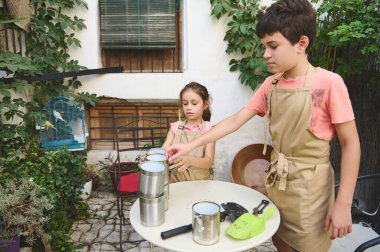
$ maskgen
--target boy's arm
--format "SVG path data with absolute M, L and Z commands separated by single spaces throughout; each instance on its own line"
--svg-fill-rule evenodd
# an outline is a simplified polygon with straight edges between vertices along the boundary
M 173 162 L 179 157 L 186 154 L 196 147 L 207 144 L 207 143 L 214 142 L 218 139 L 222 138 L 222 137 L 235 131 L 239 128 L 256 114 L 245 108 L 243 108 L 238 112 L 231 116 L 223 120 L 215 126 L 209 131 L 205 134 L 198 138 L 187 144 L 179 144 L 171 146 L 167 149 L 167 154 L 169 157 L 169 163 Z
M 335 125 L 337 134 L 341 148 L 342 155 L 341 160 L 341 170 L 339 191 L 333 206 L 330 210 L 326 220 L 325 227 L 327 229 L 331 227 L 332 234 L 332 238 L 341 237 L 351 232 L 352 230 L 351 207 L 353 196 L 359 169 L 360 157 L 360 145 L 359 138 L 354 120 L 351 121 Z

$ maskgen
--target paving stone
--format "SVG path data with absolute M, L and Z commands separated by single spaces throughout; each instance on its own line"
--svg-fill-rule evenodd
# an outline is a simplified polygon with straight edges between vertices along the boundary
M 129 237 L 129 241 L 143 241 L 144 239 L 136 232 L 132 232 Z
M 106 221 L 105 224 L 102 228 L 102 230 L 115 230 L 115 226 L 114 223 L 109 224 L 108 225 Z
M 113 232 L 115 231 L 112 229 L 101 229 L 100 231 L 99 229 L 99 233 L 98 236 L 95 241 L 101 241 L 103 240 Z
M 116 217 L 118 218 L 118 214 L 117 210 L 109 210 L 109 214 L 107 219 L 113 218 Z
M 89 252 L 89 247 L 87 246 L 82 246 L 84 247 L 74 250 L 77 252 Z
M 86 232 L 90 230 L 91 228 L 91 224 L 90 224 L 84 223 L 86 224 L 80 224 L 76 225 L 74 229 L 75 231 Z
M 137 247 L 132 247 L 134 248 L 127 249 L 126 252 L 140 252 L 140 249 Z
M 98 218 L 90 218 L 85 221 L 89 224 L 94 224 L 99 223 L 100 219 Z
M 83 224 L 87 224 L 87 221 L 85 220 L 80 220 L 76 222 L 73 226 Z
M 116 231 L 114 231 L 110 233 L 104 240 L 104 242 L 117 243 L 119 243 L 120 239 L 120 233 Z M 122 241 L 126 241 L 128 237 L 127 236 L 125 233 L 122 236 Z
M 152 250 L 149 248 L 141 248 L 140 247 L 139 252 L 149 252 Z
M 94 205 L 90 205 L 89 204 L 90 210 L 94 211 L 103 209 L 102 208 L 102 205 L 100 204 L 92 204 Z
M 72 241 L 77 242 L 79 242 L 82 235 L 82 232 L 78 231 L 74 231 L 70 236 Z
M 138 244 L 126 242 L 125 241 L 122 245 L 123 251 L 130 251 L 130 250 L 135 248 L 139 249 L 138 246 Z M 117 244 L 117 248 L 119 248 L 119 244 Z
M 139 248 L 145 247 L 150 248 L 151 247 L 151 243 L 147 241 L 142 241 L 141 243 L 140 241 Z
M 108 225 L 112 225 L 110 224 L 115 225 L 116 225 L 116 220 L 114 219 L 106 219 L 106 224 Z
M 90 249 L 90 251 L 103 251 L 101 250 L 102 248 L 102 243 L 92 243 Z
M 116 205 L 112 202 L 104 204 L 103 203 L 102 210 L 110 210 Z
M 106 217 L 110 214 L 109 213 L 108 211 L 97 211 L 96 213 L 97 217 L 105 218 Z
M 91 198 L 88 202 L 89 205 L 103 205 L 105 203 L 107 204 L 112 202 L 113 200 L 116 201 L 116 198 L 115 198 L 112 200 L 106 200 L 102 198 Z
M 83 242 L 91 244 L 97 237 L 98 231 L 99 230 L 93 231 L 92 230 L 83 234 L 80 241 Z
M 115 245 L 107 244 L 102 244 L 101 249 L 101 251 L 115 251 L 117 249 Z M 119 244 L 116 245 L 119 246 Z

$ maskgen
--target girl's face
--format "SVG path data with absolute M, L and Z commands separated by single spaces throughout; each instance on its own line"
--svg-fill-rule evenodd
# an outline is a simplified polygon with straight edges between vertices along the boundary
M 203 112 L 207 107 L 208 105 L 204 103 L 201 97 L 201 96 L 196 93 L 191 89 L 188 89 L 182 93 L 182 105 L 183 111 L 189 121 L 195 121 L 200 122 L 202 118 Z
M 269 70 L 273 73 L 286 72 L 294 68 L 299 60 L 300 53 L 298 44 L 292 45 L 280 32 L 276 32 L 270 35 L 267 35 L 261 39 L 263 45 L 265 50 L 263 56 L 268 66 Z

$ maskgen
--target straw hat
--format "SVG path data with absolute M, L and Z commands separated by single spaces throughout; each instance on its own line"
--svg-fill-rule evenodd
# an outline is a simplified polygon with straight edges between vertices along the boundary
M 21 28 L 26 31 L 29 31 L 30 16 L 29 1 L 30 0 L 7 0 L 6 3 L 8 10 L 13 19 L 22 18 L 27 18 L 16 22 L 14 23 Z

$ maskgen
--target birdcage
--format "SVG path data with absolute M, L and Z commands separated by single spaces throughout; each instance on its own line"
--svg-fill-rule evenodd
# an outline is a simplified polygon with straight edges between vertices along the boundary
M 63 146 L 65 146 L 71 151 L 85 150 L 87 131 L 85 126 L 84 111 L 67 97 L 59 96 L 51 99 L 43 109 L 42 112 L 44 116 L 40 121 L 40 126 L 41 146 L 48 150 L 54 150 L 59 149 Z

